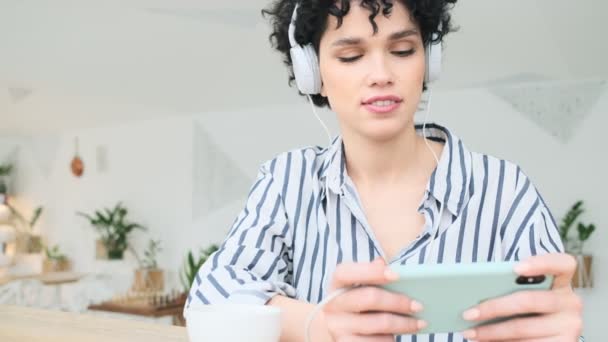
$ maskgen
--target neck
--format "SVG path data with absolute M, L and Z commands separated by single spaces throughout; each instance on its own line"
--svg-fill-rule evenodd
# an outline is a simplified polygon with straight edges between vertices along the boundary
M 343 133 L 347 171 L 350 177 L 355 183 L 375 185 L 383 184 L 388 185 L 406 182 L 425 182 L 427 177 L 426 171 L 428 167 L 433 165 L 428 165 L 429 159 L 425 158 L 427 150 L 423 138 L 417 135 L 414 126 L 410 125 L 403 133 L 390 140 L 377 141 L 349 132 Z

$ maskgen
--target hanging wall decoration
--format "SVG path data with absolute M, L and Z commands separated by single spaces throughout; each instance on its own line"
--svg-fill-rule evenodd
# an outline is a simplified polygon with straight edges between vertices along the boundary
M 606 80 L 583 80 L 581 81 L 554 81 L 524 82 L 512 84 L 503 84 L 489 87 L 490 91 L 495 95 L 510 104 L 516 110 L 560 142 L 567 143 L 574 136 L 576 131 L 592 110 L 606 88 Z
M 77 137 L 75 140 L 75 155 L 71 163 L 71 170 L 73 175 L 77 177 L 81 177 L 83 175 L 84 171 L 84 164 L 82 160 L 79 155 L 79 142 Z
M 193 121 L 193 176 L 192 199 L 192 216 L 194 220 L 218 210 L 231 202 L 243 199 L 251 185 L 252 181 L 236 162 L 225 152 L 220 147 L 206 131 L 201 123 Z

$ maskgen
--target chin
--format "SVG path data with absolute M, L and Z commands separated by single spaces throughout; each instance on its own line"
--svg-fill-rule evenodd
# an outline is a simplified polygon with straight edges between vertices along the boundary
M 406 131 L 406 125 L 396 125 L 395 122 L 391 123 L 385 122 L 387 123 L 378 124 L 371 126 L 365 127 L 361 132 L 362 135 L 371 140 L 377 142 L 385 142 L 393 140 L 398 138 L 402 134 Z

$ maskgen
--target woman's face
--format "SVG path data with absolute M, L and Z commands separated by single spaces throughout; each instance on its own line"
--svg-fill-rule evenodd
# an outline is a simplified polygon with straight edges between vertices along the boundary
M 395 1 L 391 14 L 387 19 L 381 13 L 374 18 L 379 30 L 374 36 L 372 25 L 369 20 L 370 11 L 353 2 L 340 28 L 336 29 L 337 19 L 329 14 L 327 28 L 320 41 L 319 54 L 321 77 L 323 82 L 322 95 L 328 97 L 332 110 L 337 113 L 342 131 L 380 141 L 388 140 L 404 132 L 408 125 L 412 123 L 422 92 L 425 70 L 425 52 L 420 32 L 417 26 L 411 19 L 408 9 L 399 1 Z M 374 98 L 381 100 L 374 102 Z

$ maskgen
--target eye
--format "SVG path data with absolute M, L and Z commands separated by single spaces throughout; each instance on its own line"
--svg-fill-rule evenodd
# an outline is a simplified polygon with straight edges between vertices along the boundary
M 415 50 L 413 49 L 409 49 L 411 50 L 393 51 L 392 53 L 397 56 L 401 57 L 405 57 L 411 55 L 415 53 Z
M 415 49 L 409 49 L 411 50 L 407 50 L 393 51 L 392 54 L 393 54 L 400 57 L 406 57 L 411 55 L 415 53 Z M 341 62 L 346 63 L 350 63 L 354 62 L 362 57 L 362 55 L 356 55 L 358 56 L 348 57 L 340 57 L 338 58 Z
M 361 55 L 357 55 L 359 56 L 347 57 L 341 57 L 337 58 L 342 62 L 345 63 L 351 63 L 361 58 L 363 56 Z

